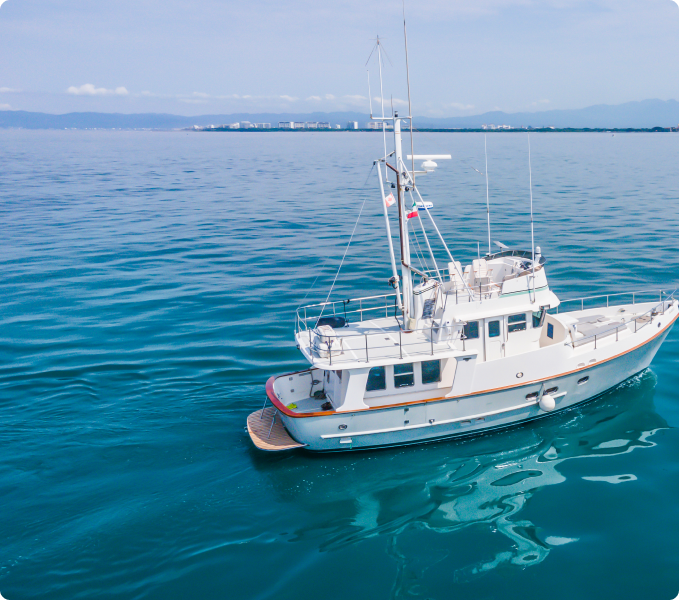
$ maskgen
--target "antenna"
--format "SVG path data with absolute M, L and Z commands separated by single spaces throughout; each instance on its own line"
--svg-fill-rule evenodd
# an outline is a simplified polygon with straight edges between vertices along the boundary
M 530 199 L 531 232 L 532 261 L 533 279 L 533 301 L 535 301 L 535 255 L 534 234 L 533 211 L 532 175 L 531 157 L 530 134 L 527 134 L 528 140 L 529 175 Z
M 410 125 L 411 155 L 413 156 L 412 161 L 412 183 L 415 184 L 414 150 L 413 141 L 413 123 L 412 116 L 411 97 L 409 75 L 408 47 L 407 42 L 407 34 L 405 14 L 405 0 L 402 0 L 404 27 L 405 54 L 406 60 L 407 82 Z
M 487 222 L 489 251 L 488 252 L 489 256 L 491 253 L 491 239 L 490 222 L 489 199 L 489 192 L 488 169 L 487 146 L 487 134 L 484 134 L 484 140 L 485 162 L 485 170 L 487 198 Z

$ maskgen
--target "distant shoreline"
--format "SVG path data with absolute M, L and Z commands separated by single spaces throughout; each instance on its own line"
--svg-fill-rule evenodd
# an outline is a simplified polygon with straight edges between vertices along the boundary
M 629 128 L 561 128 L 548 127 L 544 128 L 523 128 L 501 129 L 466 128 L 415 128 L 414 132 L 439 133 L 507 133 L 505 134 L 532 132 L 544 133 L 555 132 L 568 132 L 575 133 L 586 132 L 609 133 L 644 133 L 667 132 L 679 132 L 679 127 Z M 375 129 L 303 129 L 271 128 L 264 129 L 256 128 L 236 128 L 204 127 L 199 129 L 190 128 L 182 129 L 181 131 L 198 133 L 213 132 L 226 132 L 233 133 L 237 132 L 254 133 L 280 132 L 293 133 L 357 133 L 362 132 L 379 133 L 383 130 Z M 387 133 L 392 133 L 393 130 L 387 129 Z M 409 132 L 406 127 L 403 132 Z

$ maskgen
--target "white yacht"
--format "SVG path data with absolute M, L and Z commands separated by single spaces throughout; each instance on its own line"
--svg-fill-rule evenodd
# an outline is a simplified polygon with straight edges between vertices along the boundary
M 647 368 L 679 315 L 679 301 L 661 290 L 626 291 L 622 293 L 560 301 L 548 284 L 545 258 L 532 241 L 528 251 L 506 249 L 475 260 L 463 267 L 451 254 L 429 208 L 419 192 L 419 180 L 436 167 L 436 161 L 450 156 L 402 155 L 402 123 L 413 119 L 396 114 L 372 119 L 393 124 L 394 151 L 375 161 L 380 193 L 375 199 L 382 205 L 390 253 L 394 293 L 305 306 L 296 310 L 295 343 L 310 366 L 306 370 L 274 376 L 266 383 L 266 406 L 248 416 L 247 429 L 257 449 L 276 451 L 302 448 L 314 451 L 342 451 L 417 443 L 459 436 L 474 435 L 540 418 L 593 398 Z M 427 268 L 416 268 L 411 260 L 411 241 L 416 237 L 428 252 Z M 435 258 L 425 227 L 425 220 L 448 254 L 443 262 Z M 389 219 L 389 212 L 398 211 L 399 266 L 393 245 Z M 420 170 L 415 170 L 415 161 L 424 161 Z

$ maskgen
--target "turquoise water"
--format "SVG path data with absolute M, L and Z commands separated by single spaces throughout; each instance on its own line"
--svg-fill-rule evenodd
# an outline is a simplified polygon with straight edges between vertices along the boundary
M 371 163 L 380 154 L 381 136 L 364 133 L 244 134 L 0 131 L 0 183 L 0 412 L 0 533 L 0 593 L 10 600 L 33 598 L 219 599 L 540 598 L 674 598 L 679 592 L 679 467 L 678 328 L 672 331 L 649 370 L 589 404 L 538 422 L 473 440 L 342 455 L 262 455 L 253 449 L 244 430 L 246 416 L 264 403 L 264 384 L 269 375 L 305 367 L 291 337 L 295 306 L 324 299 L 363 201 L 368 199 L 333 298 L 388 292 L 388 261 Z M 679 212 L 676 170 L 679 136 L 668 134 L 534 134 L 532 140 L 537 244 L 542 246 L 552 287 L 562 298 L 636 288 L 677 287 Z M 467 261 L 485 249 L 485 179 L 470 167 L 484 170 L 482 134 L 423 134 L 416 140 L 419 152 L 454 154 L 421 184 L 456 257 Z M 529 247 L 527 143 L 525 134 L 498 134 L 488 136 L 493 237 L 511 246 Z

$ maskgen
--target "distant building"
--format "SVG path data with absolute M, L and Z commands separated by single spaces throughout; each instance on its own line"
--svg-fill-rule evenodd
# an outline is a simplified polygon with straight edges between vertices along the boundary
M 318 129 L 318 125 L 320 125 L 316 122 L 306 122 L 305 124 L 307 129 Z
M 258 129 L 271 129 L 271 124 L 269 123 L 257 123 L 253 125 L 255 126 L 254 127 Z
M 319 122 L 317 125 L 318 129 L 330 129 L 331 127 L 330 123 L 328 122 Z
M 253 127 L 252 123 L 248 121 L 242 121 L 240 124 L 242 129 L 247 129 Z
M 278 128 L 281 129 L 294 129 L 296 124 L 294 123 L 296 122 L 279 122 L 278 124 Z
M 341 125 L 337 124 L 335 126 L 336 129 L 341 129 Z
M 393 124 L 379 121 L 372 121 L 368 123 L 367 124 L 367 128 L 372 130 L 393 129 Z
M 347 123 L 347 127 L 346 128 L 350 130 L 358 130 L 358 122 L 354 121 L 351 121 Z
M 225 128 L 232 129 L 239 129 L 241 125 L 239 124 L 241 123 L 234 123 L 230 124 L 224 125 Z

